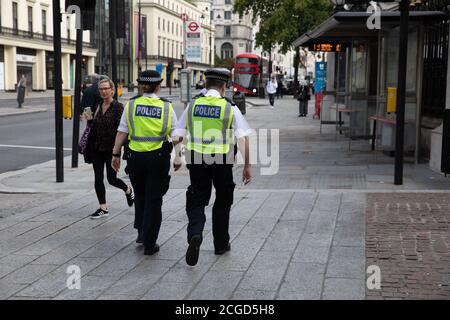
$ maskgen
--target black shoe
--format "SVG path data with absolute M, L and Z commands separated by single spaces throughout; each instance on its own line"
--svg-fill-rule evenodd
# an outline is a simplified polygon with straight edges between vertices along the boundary
M 156 244 L 152 247 L 145 247 L 144 254 L 145 255 L 152 255 L 159 251 L 159 249 L 160 249 L 158 244 Z
M 192 266 L 196 265 L 199 257 L 199 252 L 200 246 L 202 242 L 202 238 L 201 235 L 195 235 L 191 238 L 186 254 L 186 263 L 191 266 Z
M 106 211 L 100 208 L 98 209 L 90 216 L 92 220 L 93 219 L 97 219 L 109 216 L 109 213 L 106 209 Z
M 138 232 L 138 236 L 136 240 L 136 243 L 141 244 L 143 244 L 144 241 L 143 232 Z
M 134 194 L 133 188 L 130 185 L 130 189 L 131 191 L 128 195 L 126 192 L 126 197 L 128 206 L 131 207 L 132 207 L 132 206 L 134 202 L 135 195 Z
M 229 251 L 230 251 L 231 247 L 229 242 L 227 246 L 227 247 L 221 250 L 215 250 L 215 254 L 217 255 L 221 255 Z

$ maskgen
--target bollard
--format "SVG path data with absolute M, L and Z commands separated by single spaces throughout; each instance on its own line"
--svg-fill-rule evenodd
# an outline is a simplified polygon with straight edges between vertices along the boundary
M 66 119 L 72 119 L 72 96 L 63 96 L 63 118 Z

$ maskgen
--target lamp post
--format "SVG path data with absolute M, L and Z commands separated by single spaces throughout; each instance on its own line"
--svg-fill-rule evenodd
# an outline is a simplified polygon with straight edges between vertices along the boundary
M 210 18 L 209 23 L 209 64 L 211 68 L 212 66 L 212 23 Z M 202 25 L 204 20 L 207 20 L 206 16 L 202 13 L 201 17 L 200 18 L 202 21 Z M 209 9 L 207 8 L 204 10 L 206 11 Z

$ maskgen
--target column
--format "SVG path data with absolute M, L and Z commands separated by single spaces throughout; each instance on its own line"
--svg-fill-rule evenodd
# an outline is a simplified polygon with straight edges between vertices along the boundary
M 5 77 L 5 91 L 14 91 L 15 89 L 15 83 L 16 85 L 18 80 L 17 77 L 17 68 L 16 51 L 16 47 L 10 46 L 4 46 L 4 65 L 5 71 L 4 69 Z
M 95 71 L 95 58 L 93 57 L 88 57 L 87 60 L 87 73 L 89 74 L 93 74 Z
M 62 70 L 63 90 L 70 90 L 70 54 L 66 53 L 62 53 Z
M 36 62 L 33 66 L 33 90 L 38 91 L 45 91 L 46 89 L 46 54 L 45 50 L 37 50 L 36 53 Z

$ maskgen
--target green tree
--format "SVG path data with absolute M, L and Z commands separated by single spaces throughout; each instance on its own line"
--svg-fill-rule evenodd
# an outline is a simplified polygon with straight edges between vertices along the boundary
M 221 59 L 216 53 L 215 58 L 215 67 L 227 68 L 227 69 L 231 70 L 234 66 L 234 60 L 232 59 L 227 58 L 225 59 Z
M 331 14 L 333 8 L 329 0 L 236 0 L 234 6 L 234 12 L 241 14 L 247 14 L 252 12 L 253 24 L 260 20 L 260 29 L 256 36 L 256 45 L 262 47 L 264 51 L 269 51 L 276 45 L 280 45 L 280 50 L 283 54 L 292 49 L 293 42 L 304 33 L 314 28 L 328 18 Z M 300 50 L 297 46 L 295 49 L 296 54 L 294 59 L 295 75 L 295 84 L 297 89 L 298 83 L 297 79 L 300 60 Z

